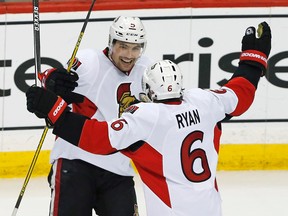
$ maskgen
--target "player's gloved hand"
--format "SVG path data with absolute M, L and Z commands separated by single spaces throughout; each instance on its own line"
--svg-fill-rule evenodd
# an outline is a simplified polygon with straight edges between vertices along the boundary
M 53 125 L 64 116 L 65 113 L 68 109 L 67 104 L 64 100 L 63 98 L 59 97 L 54 93 L 46 89 L 35 86 L 31 86 L 27 91 L 26 94 L 27 110 L 32 113 L 33 113 L 39 118 L 47 118 L 47 119 L 51 125 Z
M 83 102 L 84 98 L 82 95 L 72 92 L 78 85 L 77 81 L 79 78 L 77 73 L 73 72 L 68 72 L 66 69 L 62 68 L 51 68 L 40 74 L 38 74 L 38 77 L 41 82 L 43 87 L 49 90 L 62 97 L 68 104 L 73 103 L 78 103 Z
M 258 25 L 257 34 L 258 37 L 256 37 L 256 30 L 253 26 L 247 28 L 245 34 L 242 39 L 242 52 L 240 56 L 240 64 L 243 63 L 251 65 L 258 67 L 262 70 L 262 75 L 260 76 L 264 76 L 266 72 L 267 68 L 267 61 L 270 53 L 271 47 L 271 30 L 269 26 L 266 22 L 263 22 Z

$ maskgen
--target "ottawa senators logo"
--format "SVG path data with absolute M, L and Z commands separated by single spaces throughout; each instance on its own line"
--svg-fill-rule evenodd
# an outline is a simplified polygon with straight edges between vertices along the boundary
M 118 87 L 117 92 L 117 101 L 119 105 L 119 108 L 118 117 L 122 117 L 121 116 L 125 109 L 129 107 L 136 99 L 137 98 L 133 95 L 131 95 L 131 92 L 130 87 L 131 83 L 123 83 Z

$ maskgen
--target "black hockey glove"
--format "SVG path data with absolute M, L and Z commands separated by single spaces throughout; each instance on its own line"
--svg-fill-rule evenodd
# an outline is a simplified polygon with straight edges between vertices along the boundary
M 64 117 L 65 114 L 68 110 L 67 103 L 60 97 L 59 97 L 54 93 L 46 89 L 35 86 L 31 86 L 26 93 L 27 106 L 27 110 L 32 113 L 33 113 L 39 118 L 47 118 L 48 122 L 52 125 L 53 125 L 59 120 Z
M 256 29 L 253 27 L 248 27 L 246 30 L 242 40 L 242 52 L 240 56 L 240 64 L 243 63 L 258 67 L 262 70 L 262 75 L 260 76 L 264 76 L 266 72 L 267 66 L 267 61 L 270 53 L 271 47 L 271 30 L 269 26 L 266 22 L 263 22 L 258 25 L 257 34 L 258 37 L 256 37 Z
M 52 69 L 48 69 L 44 72 L 38 75 L 38 77 L 41 82 L 43 87 L 49 90 L 62 97 L 68 104 L 73 103 L 79 103 L 83 102 L 84 98 L 82 95 L 72 92 L 78 85 L 78 83 L 76 82 L 79 78 L 77 74 L 77 73 L 70 71 L 72 72 L 67 72 L 67 70 L 63 68 L 50 68 Z

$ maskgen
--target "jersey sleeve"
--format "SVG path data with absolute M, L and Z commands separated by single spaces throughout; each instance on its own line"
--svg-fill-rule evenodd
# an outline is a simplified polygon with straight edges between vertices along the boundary
M 217 98 L 219 101 L 220 107 L 222 106 L 224 110 L 225 114 L 232 116 L 238 116 L 242 114 L 248 110 L 254 100 L 255 94 L 260 77 L 261 73 L 257 69 L 247 65 L 240 65 L 235 72 L 230 80 L 220 89 L 215 91 L 211 91 Z
M 71 70 L 72 70 L 78 74 L 79 78 L 78 82 L 77 80 L 78 85 L 73 92 L 75 92 L 82 95 L 84 98 L 83 102 L 75 104 L 75 103 L 72 104 L 73 112 L 78 113 L 79 113 L 90 118 L 94 115 L 97 110 L 97 107 L 92 101 L 87 94 L 87 93 L 93 84 L 93 80 L 97 79 L 97 76 L 99 72 L 98 65 L 99 67 L 99 61 L 98 56 L 96 51 L 92 49 L 82 49 L 84 50 L 79 50 L 77 56 L 74 60 Z M 67 68 L 69 62 L 68 62 L 66 66 Z
M 232 90 L 235 94 L 237 98 L 237 103 L 234 105 L 236 105 L 233 111 L 232 112 L 228 112 L 226 113 L 232 116 L 238 116 L 246 112 L 251 105 L 254 99 L 256 89 L 254 85 L 250 83 L 247 79 L 241 77 L 237 77 L 229 81 L 225 86 L 226 90 L 228 88 Z
M 79 50 L 73 62 L 71 69 L 72 70 L 78 74 L 80 76 L 86 76 L 89 72 L 89 70 L 93 61 L 96 62 L 98 61 L 97 54 L 97 53 L 95 50 L 91 49 L 82 49 L 84 50 Z M 68 61 L 66 65 L 66 67 L 68 67 L 69 61 Z
M 86 97 L 84 96 L 83 102 L 79 103 L 74 103 L 72 104 L 72 108 L 73 112 L 78 113 L 87 117 L 90 118 L 94 115 L 98 108 L 97 107 L 93 102 Z
M 158 111 L 153 110 L 153 112 L 148 111 L 148 113 L 154 114 L 155 116 L 149 116 L 145 110 L 147 110 L 146 107 L 133 105 L 124 113 L 123 113 L 121 118 L 117 119 L 107 122 L 100 122 L 96 120 L 86 120 L 83 127 L 78 145 L 82 149 L 95 154 L 108 154 L 124 149 L 137 142 L 143 140 L 147 139 L 151 133 L 151 129 L 155 123 L 156 119 L 155 117 L 157 112 Z
M 78 82 L 77 80 L 78 85 L 75 89 L 74 92 L 78 93 L 79 94 L 86 95 L 86 93 L 91 87 L 91 86 L 94 82 L 95 79 L 96 81 L 100 72 L 99 69 L 99 56 L 98 56 L 100 51 L 98 51 L 91 49 L 82 49 L 84 50 L 79 50 L 71 69 L 72 70 L 78 74 L 79 78 Z

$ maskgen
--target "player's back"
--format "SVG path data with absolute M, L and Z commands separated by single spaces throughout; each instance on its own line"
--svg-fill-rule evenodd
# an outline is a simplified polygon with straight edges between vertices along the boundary
M 148 108 L 153 119 L 154 124 L 151 128 L 151 135 L 145 141 L 161 154 L 162 163 L 158 165 L 158 179 L 144 181 L 145 185 L 145 191 L 148 215 L 178 215 L 217 216 L 221 215 L 220 197 L 215 186 L 215 176 L 218 157 L 217 151 L 214 147 L 218 145 L 220 135 L 217 130 L 216 124 L 224 115 L 219 108 L 217 101 L 211 93 L 198 89 L 194 89 L 191 94 L 187 93 L 188 98 L 185 97 L 181 104 L 150 104 Z M 150 172 L 155 172 L 152 167 Z M 147 156 L 147 164 L 150 159 Z M 161 174 L 165 177 L 161 180 Z M 159 162 L 155 160 L 155 165 Z

